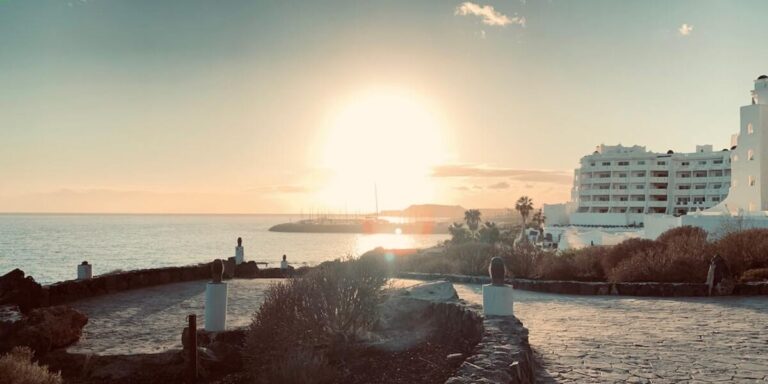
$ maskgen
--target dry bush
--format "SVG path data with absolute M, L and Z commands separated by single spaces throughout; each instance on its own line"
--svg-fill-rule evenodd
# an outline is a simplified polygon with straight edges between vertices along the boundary
M 262 372 L 261 378 L 270 383 L 295 384 L 314 384 L 333 383 L 338 381 L 338 372 L 328 362 L 326 358 L 321 354 L 310 350 L 300 349 L 296 349 L 272 365 L 267 372 Z
M 254 316 L 248 332 L 244 356 L 251 374 L 260 382 L 287 382 L 292 377 L 301 382 L 320 383 L 333 382 L 335 378 L 333 363 L 341 360 L 360 332 L 366 330 L 374 320 L 383 287 L 387 280 L 385 269 L 380 258 L 366 258 L 358 260 L 341 262 L 337 261 L 324 263 L 303 277 L 274 285 L 265 293 L 265 299 L 259 310 Z M 288 360 L 293 356 L 302 354 L 312 357 L 305 367 L 298 361 Z M 302 367 L 306 372 L 289 372 L 293 363 Z M 305 377 L 311 377 L 313 381 L 301 381 Z
M 536 279 L 549 280 L 573 280 L 573 273 L 569 255 L 564 257 L 550 253 L 544 253 L 539 256 L 535 268 L 534 276 Z
M 16 347 L 11 352 L 0 357 L 0 382 L 4 384 L 60 384 L 63 382 L 59 373 L 50 373 L 47 368 L 32 361 L 34 353 L 29 347 Z
M 422 253 L 413 255 L 395 257 L 394 263 L 394 269 L 400 271 L 430 273 L 476 275 L 487 275 L 489 263 L 495 252 L 495 248 L 489 244 L 477 242 L 469 242 L 455 245 L 448 245 L 443 252 Z M 369 253 L 360 258 L 376 257 L 385 260 L 384 254 Z
M 448 248 L 444 256 L 453 261 L 456 269 L 452 273 L 467 275 L 487 275 L 490 261 L 494 253 L 494 247 L 485 243 L 468 243 Z
M 614 246 L 608 248 L 608 250 L 600 259 L 600 265 L 603 275 L 605 276 L 621 262 L 630 258 L 632 255 L 647 252 L 654 248 L 659 247 L 659 243 L 649 239 L 631 238 L 624 241 Z
M 542 257 L 547 254 L 551 254 L 551 252 L 545 251 L 527 242 L 523 242 L 507 250 L 502 256 L 511 276 L 518 278 L 526 278 L 531 279 L 536 278 L 537 270 L 537 265 Z
M 744 272 L 741 276 L 741 282 L 751 282 L 768 281 L 768 268 L 759 268 L 757 269 L 751 269 Z
M 605 273 L 602 265 L 605 260 L 613 249 L 613 247 L 599 246 L 580 249 L 573 252 L 569 256 L 573 273 L 572 280 L 587 281 L 604 281 L 605 277 Z
M 648 246 L 631 254 L 629 258 L 621 261 L 607 273 L 608 280 L 614 282 L 692 282 L 701 283 L 705 281 L 709 264 L 712 254 L 712 247 L 707 241 L 707 233 L 702 228 L 688 227 L 675 228 L 662 234 L 656 242 L 657 246 Z
M 716 242 L 714 247 L 716 252 L 722 256 L 726 261 L 733 275 L 737 277 L 742 275 L 746 271 L 751 269 L 768 268 L 768 229 L 750 229 L 727 234 Z
M 694 238 L 706 241 L 708 233 L 700 227 L 688 226 L 682 226 L 667 230 L 658 237 L 656 241 L 664 245 L 668 245 L 673 243 L 680 239 Z

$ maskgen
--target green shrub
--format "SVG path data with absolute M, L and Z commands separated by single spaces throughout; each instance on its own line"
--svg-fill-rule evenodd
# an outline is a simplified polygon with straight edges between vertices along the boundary
M 266 291 L 264 301 L 259 310 L 254 316 L 248 332 L 244 355 L 249 371 L 258 382 L 295 382 L 324 383 L 336 381 L 336 368 L 359 334 L 367 329 L 375 319 L 376 311 L 387 276 L 381 259 L 369 257 L 352 261 L 323 263 L 303 277 L 275 284 Z M 304 356 L 309 359 L 305 368 L 295 356 Z M 297 364 L 307 372 L 292 372 Z
M 11 352 L 0 357 L 0 382 L 4 384 L 60 384 L 63 382 L 59 373 L 50 373 L 47 368 L 32 361 L 34 353 L 29 347 L 16 347 Z

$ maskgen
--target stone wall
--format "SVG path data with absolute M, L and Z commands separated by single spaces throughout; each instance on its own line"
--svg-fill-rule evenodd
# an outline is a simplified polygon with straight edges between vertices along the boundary
M 492 316 L 484 319 L 482 323 L 483 331 L 481 340 L 474 349 L 473 354 L 464 361 L 451 378 L 447 379 L 446 384 L 483 383 L 535 383 L 535 363 L 532 351 L 528 341 L 528 331 L 515 316 Z
M 148 269 L 120 272 L 97 276 L 91 279 L 83 280 L 68 280 L 45 286 L 36 283 L 31 276 L 25 276 L 23 271 L 16 269 L 0 277 L 0 305 L 18 305 L 24 313 L 35 308 L 53 306 L 82 299 L 134 289 L 166 284 L 197 280 L 206 280 L 211 278 L 211 263 L 204 263 L 195 265 Z M 256 263 L 252 261 L 240 264 L 234 268 L 234 278 L 281 278 L 301 275 L 307 272 L 310 268 L 304 267 L 293 270 L 287 273 L 278 268 L 259 269 Z M 229 273 L 224 277 L 233 275 Z
M 510 279 L 506 281 L 516 289 L 550 293 L 584 295 L 611 295 L 665 297 L 683 297 L 708 296 L 708 289 L 706 284 L 700 283 L 618 283 L 596 282 L 562 281 L 532 280 L 526 279 Z M 490 284 L 490 278 L 486 276 L 474 276 L 404 272 L 398 274 L 398 278 L 409 279 L 429 280 L 442 279 L 456 283 L 473 284 Z M 737 283 L 732 295 L 768 295 L 768 282 Z
M 42 287 L 47 290 L 48 300 L 48 305 L 54 305 L 106 294 L 158 285 L 197 280 L 206 280 L 211 279 L 211 262 L 187 266 L 137 270 L 97 276 L 87 280 L 69 280 Z M 282 278 L 289 276 L 279 268 L 259 269 L 254 261 L 238 264 L 234 269 L 234 278 Z M 297 276 L 306 272 L 308 268 L 300 268 L 291 271 L 290 276 Z
M 196 265 L 138 270 L 115 273 L 97 276 L 91 279 L 83 280 L 71 280 L 55 283 L 44 287 L 48 294 L 48 305 L 57 305 L 86 298 L 128 290 L 158 285 L 196 280 L 210 279 L 211 273 L 210 263 Z

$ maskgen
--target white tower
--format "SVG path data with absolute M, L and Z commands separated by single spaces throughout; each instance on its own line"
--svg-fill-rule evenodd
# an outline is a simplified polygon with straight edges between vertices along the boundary
M 755 79 L 751 105 L 741 107 L 740 114 L 741 118 L 740 129 L 736 142 L 737 148 L 731 152 L 731 165 L 732 173 L 730 190 L 726 199 L 711 211 L 727 209 L 731 214 L 735 214 L 762 211 L 768 211 L 768 76 L 763 75 Z

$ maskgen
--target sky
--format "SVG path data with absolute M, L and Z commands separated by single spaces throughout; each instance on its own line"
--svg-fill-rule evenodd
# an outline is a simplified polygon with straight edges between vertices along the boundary
M 692 151 L 697 143 L 726 148 L 738 127 L 739 107 L 748 103 L 753 79 L 768 71 L 765 19 L 768 3 L 764 1 L 433 1 L 299 1 L 0 0 L 0 212 L 247 213 L 368 212 L 374 210 L 376 192 L 380 209 L 399 209 L 415 203 L 459 204 L 467 208 L 511 207 L 520 195 L 529 195 L 538 205 L 568 200 L 574 167 L 599 144 L 645 145 L 651 151 Z

